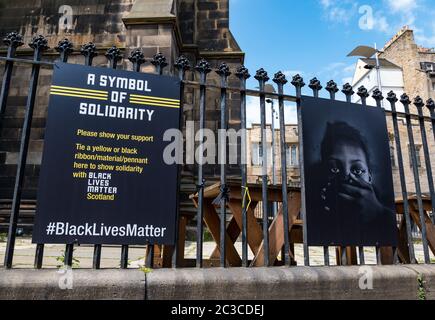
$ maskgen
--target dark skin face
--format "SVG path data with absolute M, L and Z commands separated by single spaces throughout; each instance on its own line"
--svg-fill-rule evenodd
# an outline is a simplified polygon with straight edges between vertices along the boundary
M 340 181 L 344 182 L 345 186 L 343 188 L 341 196 L 346 197 L 350 196 L 352 192 L 347 193 L 346 190 L 354 184 L 354 181 L 364 182 L 370 184 L 372 180 L 368 164 L 367 158 L 363 149 L 356 145 L 344 142 L 340 142 L 335 145 L 327 160 L 329 173 L 328 173 L 331 178 L 336 178 Z
M 383 206 L 379 201 L 374 190 L 372 183 L 372 178 L 367 157 L 364 150 L 358 145 L 351 142 L 341 141 L 337 141 L 333 148 L 324 162 L 328 171 L 328 183 L 322 190 L 321 196 L 325 203 L 325 210 L 329 211 L 333 210 L 330 200 L 334 199 L 338 208 L 351 208 L 353 212 L 361 214 L 369 218 L 375 216 L 383 211 Z

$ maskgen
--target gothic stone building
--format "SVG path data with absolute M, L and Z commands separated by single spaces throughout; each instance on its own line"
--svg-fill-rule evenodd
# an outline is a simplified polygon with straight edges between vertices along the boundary
M 118 68 L 131 70 L 131 64 L 127 58 L 132 49 L 141 48 L 148 62 L 143 65 L 141 72 L 154 72 L 154 68 L 149 62 L 155 53 L 161 52 L 165 55 L 169 64 L 163 73 L 170 74 L 174 72 L 173 62 L 181 54 L 186 55 L 194 66 L 200 58 L 205 58 L 214 69 L 222 62 L 226 62 L 232 70 L 244 62 L 244 55 L 229 29 L 229 0 L 71 0 L 66 2 L 58 0 L 20 0 L 14 1 L 0 0 L 0 38 L 10 32 L 15 31 L 23 34 L 26 45 L 34 36 L 41 34 L 47 38 L 51 49 L 44 54 L 43 60 L 52 61 L 58 57 L 54 49 L 60 40 L 67 38 L 74 43 L 75 51 L 68 62 L 80 64 L 84 64 L 84 57 L 80 55 L 80 46 L 91 41 L 97 45 L 99 55 L 93 60 L 95 66 L 109 66 L 104 54 L 107 49 L 115 45 L 122 50 L 124 57 Z M 11 200 L 25 106 L 31 67 L 17 64 L 14 71 L 6 112 L 0 126 L 0 199 Z M 38 93 L 33 119 L 23 198 L 32 200 L 36 198 L 38 177 L 43 148 L 45 121 L 47 111 L 49 87 L 51 83 L 52 69 L 42 68 L 39 80 Z M 208 93 L 206 112 L 207 128 L 215 130 L 219 127 L 219 91 Z M 191 89 L 185 93 L 184 120 L 198 121 L 198 90 Z M 229 116 L 230 126 L 236 129 L 240 126 L 240 108 L 236 97 L 230 96 Z M 195 168 L 186 167 L 187 174 L 184 178 L 186 194 L 195 190 L 193 176 Z M 30 56 L 31 50 L 25 45 L 16 53 L 21 57 Z M 219 84 L 218 74 L 211 72 L 208 79 L 210 83 Z M 206 169 L 209 176 L 216 176 L 218 168 L 213 166 Z M 230 76 L 230 85 L 238 86 L 237 78 Z M 190 80 L 197 80 L 194 72 L 189 72 L 187 76 Z M 5 47 L 0 47 L 1 54 L 5 56 Z

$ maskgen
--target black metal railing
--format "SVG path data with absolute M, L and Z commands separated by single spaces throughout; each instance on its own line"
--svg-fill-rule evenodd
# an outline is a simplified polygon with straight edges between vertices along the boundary
M 228 85 L 232 70 L 223 62 L 215 70 L 220 80 L 219 86 L 208 82 L 208 76 L 213 70 L 209 63 L 203 59 L 199 60 L 193 69 L 187 57 L 182 56 L 176 60 L 174 67 L 181 82 L 182 93 L 189 89 L 198 95 L 195 108 L 199 111 L 199 129 L 204 129 L 207 121 L 216 119 L 206 119 L 207 95 L 211 92 L 220 92 L 220 129 L 226 130 L 228 126 L 228 97 L 231 92 L 239 95 L 240 118 L 242 130 L 247 128 L 246 107 L 248 97 L 258 97 L 261 117 L 262 165 L 261 193 L 262 213 L 261 225 L 263 234 L 264 266 L 271 266 L 269 242 L 269 193 L 267 153 L 266 98 L 277 100 L 279 107 L 280 129 L 280 149 L 282 201 L 281 207 L 284 213 L 289 211 L 288 193 L 296 187 L 288 185 L 286 150 L 285 120 L 284 115 L 287 102 L 297 103 L 299 129 L 299 156 L 303 155 L 303 134 L 301 124 L 300 100 L 305 83 L 299 75 L 294 76 L 290 83 L 295 89 L 295 95 L 283 94 L 288 81 L 282 72 L 276 73 L 273 79 L 278 88 L 278 93 L 266 92 L 265 87 L 270 78 L 264 69 L 259 69 L 254 76 L 259 85 L 259 90 L 248 90 L 245 85 L 250 77 L 249 71 L 242 65 L 233 73 L 241 85 L 234 87 Z M 400 191 L 402 197 L 407 249 L 410 261 L 403 261 L 398 254 L 398 248 L 393 248 L 394 263 L 407 262 L 416 263 L 412 228 L 413 224 L 410 207 L 408 187 L 412 178 L 420 226 L 425 263 L 431 263 L 428 239 L 427 218 L 423 202 L 421 183 L 422 176 L 416 151 L 413 122 L 418 121 L 422 144 L 432 211 L 435 212 L 435 196 L 429 139 L 435 139 L 435 105 L 432 98 L 425 102 L 421 97 L 416 97 L 413 101 L 405 94 L 400 97 L 400 102 L 404 108 L 404 112 L 398 112 L 396 105 L 399 100 L 394 93 L 390 92 L 387 98 L 390 104 L 390 110 L 386 110 L 386 116 L 393 126 L 397 157 Z M 43 52 L 48 50 L 47 40 L 41 36 L 35 37 L 30 44 L 33 54 L 33 59 L 16 58 L 17 49 L 23 45 L 22 36 L 11 32 L 4 40 L 7 50 L 5 57 L 0 57 L 0 62 L 5 64 L 0 95 L 0 116 L 4 115 L 7 104 L 14 65 L 18 63 L 28 65 L 32 69 L 21 137 L 10 215 L 4 266 L 8 268 L 12 268 L 18 222 L 29 144 L 32 119 L 37 93 L 40 66 L 52 68 L 56 63 L 42 61 Z M 220 193 L 213 205 L 219 208 L 220 228 L 220 238 L 215 240 L 219 248 L 219 266 L 226 267 L 227 256 L 226 243 L 229 191 L 226 158 L 226 154 L 220 156 L 223 164 L 220 165 Z M 199 156 L 196 174 L 197 202 L 196 225 L 196 267 L 200 268 L 204 266 L 203 236 L 204 232 L 204 193 L 207 178 L 203 166 L 203 144 L 199 144 Z M 242 253 L 241 266 L 246 267 L 250 266 L 249 255 L 248 201 L 245 193 L 249 188 L 247 175 L 248 169 L 246 164 L 240 164 L 242 210 L 241 231 Z M 300 191 L 302 200 L 300 216 L 303 222 L 303 243 L 304 265 L 310 266 L 310 249 L 307 244 L 304 193 L 303 158 L 299 160 L 301 175 Z M 289 266 L 293 265 L 294 257 L 290 235 L 288 215 L 283 214 L 283 229 L 284 239 L 282 264 Z M 60 61 L 67 63 L 73 52 L 73 44 L 67 40 L 62 40 L 55 49 L 59 54 Z M 94 44 L 88 43 L 81 47 L 80 54 L 84 56 L 84 65 L 91 66 L 98 50 Z M 133 71 L 140 72 L 142 66 L 146 61 L 143 53 L 137 49 L 132 51 L 128 57 Z M 111 68 L 116 69 L 124 56 L 119 48 L 111 47 L 105 54 Z M 168 64 L 164 56 L 158 52 L 150 62 L 155 68 L 155 72 L 161 75 Z M 406 175 L 404 156 L 402 150 L 404 141 L 408 141 L 410 148 L 411 177 Z M 337 248 L 339 262 L 343 265 L 352 263 L 349 253 L 356 248 Z M 37 244 L 36 249 L 34 267 L 38 269 L 43 268 L 44 244 Z M 101 265 L 102 245 L 94 245 L 93 268 L 99 269 Z M 145 263 L 147 267 L 154 267 L 155 253 L 153 245 L 147 245 Z M 335 100 L 340 90 L 334 81 L 329 81 L 325 87 L 331 100 Z M 74 243 L 66 244 L 65 253 L 65 264 L 71 267 L 73 263 Z M 121 249 L 120 265 L 123 269 L 128 268 L 129 246 L 123 245 Z M 310 81 L 309 86 L 314 97 L 318 97 L 323 88 L 319 80 L 315 78 Z M 347 84 L 341 89 L 346 101 L 351 102 L 355 92 L 351 85 Z M 183 255 L 175 245 L 172 255 L 172 267 L 180 267 L 179 255 Z M 361 86 L 356 93 L 361 99 L 362 105 L 367 106 L 368 90 Z M 383 94 L 377 88 L 372 95 L 378 108 L 382 107 Z M 330 247 L 323 247 L 324 265 L 330 266 Z M 358 247 L 359 264 L 364 265 L 366 260 L 363 247 Z M 399 126 L 399 119 L 406 119 L 406 138 L 401 134 Z M 377 263 L 381 264 L 382 247 L 375 250 Z M 434 137 L 428 137 L 426 133 L 427 122 L 431 126 Z M 411 112 L 412 103 L 417 108 L 417 114 Z M 242 153 L 247 154 L 247 145 L 243 145 Z M 182 164 L 178 171 L 178 181 L 180 181 Z M 203 141 L 205 137 L 201 130 L 199 140 Z

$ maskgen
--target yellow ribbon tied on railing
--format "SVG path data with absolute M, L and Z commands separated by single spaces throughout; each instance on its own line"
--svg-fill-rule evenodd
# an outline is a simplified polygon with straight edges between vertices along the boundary
M 245 190 L 242 202 L 242 208 L 244 208 L 246 201 L 246 197 L 249 201 L 247 205 L 246 210 L 247 211 L 248 211 L 252 201 L 251 198 L 249 191 L 249 188 L 247 187 L 243 187 L 241 188 Z

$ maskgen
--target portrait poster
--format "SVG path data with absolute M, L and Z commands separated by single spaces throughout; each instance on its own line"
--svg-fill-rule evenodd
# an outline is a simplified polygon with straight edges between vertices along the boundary
M 380 108 L 304 96 L 301 100 L 300 112 L 302 117 L 304 174 L 307 234 L 307 241 L 309 246 L 397 246 L 397 227 L 394 200 L 394 194 L 389 140 L 384 109 Z

